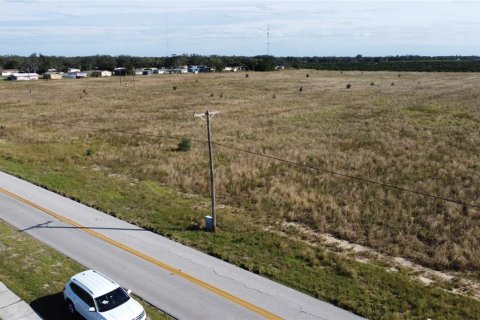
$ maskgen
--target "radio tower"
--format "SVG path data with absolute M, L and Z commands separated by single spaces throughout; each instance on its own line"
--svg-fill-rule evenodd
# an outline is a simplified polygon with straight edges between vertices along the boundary
M 270 40 L 269 23 L 267 26 L 267 56 L 269 56 L 270 46 Z

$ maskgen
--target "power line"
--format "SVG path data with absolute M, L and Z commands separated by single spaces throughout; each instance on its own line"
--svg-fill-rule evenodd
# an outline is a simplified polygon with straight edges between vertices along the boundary
M 384 187 L 427 197 L 468 207 L 476 208 L 480 209 L 480 205 L 473 204 L 460 201 L 461 200 L 452 199 L 420 191 L 397 186 L 377 181 L 362 177 L 350 175 L 334 171 L 285 159 L 232 146 L 216 142 L 211 142 L 211 144 L 217 146 L 260 157 L 281 162 L 287 164 L 304 168 L 337 176 Z M 18 116 L 10 118 L 29 120 L 27 121 L 41 121 L 71 127 L 116 133 L 135 135 L 174 140 L 182 139 L 182 137 L 178 137 L 166 135 L 160 135 L 145 133 L 103 128 L 88 126 L 83 126 L 58 122 L 47 119 L 35 119 Z M 196 139 L 189 139 L 192 141 L 203 143 L 208 143 L 208 141 Z
M 258 156 L 301 167 L 311 169 L 317 171 L 326 173 L 363 182 L 377 185 L 385 187 L 428 197 L 469 207 L 480 208 L 480 205 L 476 205 L 467 203 L 457 200 L 435 195 L 420 191 L 405 188 L 372 180 L 366 178 L 345 174 L 322 168 L 304 164 L 293 161 L 280 158 L 243 149 L 214 142 L 214 145 Z

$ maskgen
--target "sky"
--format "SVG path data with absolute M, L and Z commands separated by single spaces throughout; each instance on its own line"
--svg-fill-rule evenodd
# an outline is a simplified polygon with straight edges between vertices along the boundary
M 0 0 L 0 55 L 16 54 L 27 55 L 34 53 L 70 56 L 99 54 L 145 56 L 167 56 L 175 54 L 228 55 L 321 56 L 354 56 L 358 54 L 365 56 L 424 55 L 480 55 L 480 1 L 379 1 L 255 1 L 245 0 L 201 1 L 131 0 Z

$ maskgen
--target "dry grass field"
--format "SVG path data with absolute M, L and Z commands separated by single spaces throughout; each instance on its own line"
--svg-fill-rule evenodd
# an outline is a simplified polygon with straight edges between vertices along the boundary
M 89 178 L 101 176 L 142 188 L 153 188 L 150 182 L 181 194 L 184 202 L 199 199 L 201 203 L 179 223 L 188 228 L 208 212 L 208 158 L 206 148 L 206 131 L 204 123 L 192 116 L 193 111 L 220 110 L 212 121 L 212 134 L 215 142 L 316 167 L 474 204 L 480 206 L 480 73 L 462 73 L 332 72 L 304 70 L 269 73 L 236 73 L 154 76 L 130 78 L 122 85 L 118 78 L 108 78 L 33 82 L 30 96 L 28 83 L 0 82 L 0 168 L 75 197 L 83 198 L 72 191 L 93 186 Z M 297 231 L 286 226 L 297 226 L 315 233 L 329 233 L 339 238 L 371 247 L 387 255 L 404 257 L 435 269 L 479 272 L 480 262 L 480 209 L 460 205 L 353 180 L 260 157 L 214 145 L 218 214 L 234 216 L 236 223 L 253 222 L 264 230 L 277 230 L 290 235 Z M 140 193 L 132 208 L 119 208 L 116 215 L 166 234 L 150 218 L 128 215 L 147 198 Z M 175 150 L 183 136 L 192 139 L 192 149 L 186 153 Z M 119 188 L 110 190 L 109 199 L 114 203 L 122 200 L 126 193 Z M 83 176 L 76 181 L 60 179 L 70 171 L 70 177 Z M 232 228 L 225 219 L 220 221 L 220 230 Z M 101 207 L 105 205 L 86 199 L 87 203 Z M 118 131 L 138 132 L 146 135 L 125 134 Z M 98 180 L 95 188 L 100 188 L 103 182 Z

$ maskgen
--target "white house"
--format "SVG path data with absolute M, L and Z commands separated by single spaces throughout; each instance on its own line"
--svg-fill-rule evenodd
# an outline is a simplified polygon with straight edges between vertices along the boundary
M 10 76 L 15 73 L 19 73 L 19 70 L 15 69 L 0 69 L 0 76 L 4 76 L 6 77 Z
M 92 72 L 92 76 L 97 77 L 110 77 L 112 76 L 112 72 L 111 71 L 101 70 L 96 70 Z
M 87 78 L 88 74 L 87 72 L 76 72 L 75 74 L 77 79 L 82 78 Z
M 169 72 L 171 74 L 175 74 L 182 73 L 180 74 L 188 73 L 188 66 L 184 65 L 186 66 L 181 66 L 174 68 L 170 69 Z
M 43 74 L 43 79 L 58 80 L 62 79 L 62 75 L 60 73 L 48 71 Z
M 242 68 L 244 67 L 238 66 L 228 66 L 230 67 L 226 67 L 222 70 L 225 71 L 232 72 L 236 72 L 244 69 Z
M 37 80 L 39 79 L 39 75 L 36 73 L 15 73 L 10 76 L 10 80 L 19 81 Z
M 63 75 L 64 78 L 77 79 L 83 78 L 87 78 L 88 74 L 87 72 L 71 72 Z

